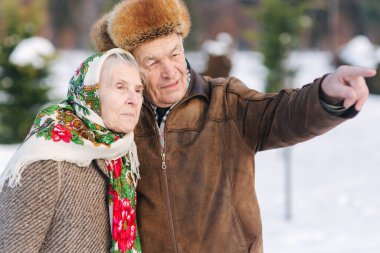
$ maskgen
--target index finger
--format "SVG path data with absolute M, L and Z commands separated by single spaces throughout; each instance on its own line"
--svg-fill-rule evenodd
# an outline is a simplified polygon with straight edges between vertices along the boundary
M 376 75 L 376 69 L 358 67 L 354 66 L 344 66 L 342 69 L 342 74 L 345 80 L 350 79 L 348 80 L 356 79 L 359 77 L 364 77 L 364 78 L 368 77 L 372 77 Z

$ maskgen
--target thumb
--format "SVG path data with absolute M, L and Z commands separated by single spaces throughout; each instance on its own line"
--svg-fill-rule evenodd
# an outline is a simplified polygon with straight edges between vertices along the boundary
M 355 104 L 357 100 L 357 96 L 353 88 L 349 86 L 342 86 L 340 87 L 341 91 L 341 94 L 344 99 L 343 106 L 346 108 L 348 108 Z

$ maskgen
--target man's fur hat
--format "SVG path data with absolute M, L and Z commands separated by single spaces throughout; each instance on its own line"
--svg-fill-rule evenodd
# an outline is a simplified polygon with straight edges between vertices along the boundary
M 91 36 L 97 50 L 101 51 L 105 51 L 115 47 L 119 47 L 131 52 L 143 43 L 154 40 L 154 39 L 175 33 L 179 34 L 184 38 L 188 35 L 191 25 L 190 16 L 185 3 L 181 0 L 124 0 L 115 6 L 113 10 L 105 15 L 94 24 L 91 31 Z

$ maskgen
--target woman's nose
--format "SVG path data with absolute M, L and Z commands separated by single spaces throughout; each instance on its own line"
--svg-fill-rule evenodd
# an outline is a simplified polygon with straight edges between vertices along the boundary
M 135 91 L 128 91 L 127 96 L 126 103 L 133 106 L 137 105 L 139 96 L 140 96 L 142 95 Z

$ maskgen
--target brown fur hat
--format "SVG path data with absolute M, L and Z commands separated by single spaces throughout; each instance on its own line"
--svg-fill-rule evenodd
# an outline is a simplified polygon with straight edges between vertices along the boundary
M 103 51 L 108 49 L 116 46 L 131 52 L 141 44 L 169 34 L 176 33 L 184 38 L 189 34 L 191 23 L 189 13 L 185 4 L 182 0 L 124 0 L 114 7 L 112 11 L 96 22 L 92 29 L 91 35 L 98 50 Z M 105 31 L 104 27 L 107 27 L 106 34 Z

